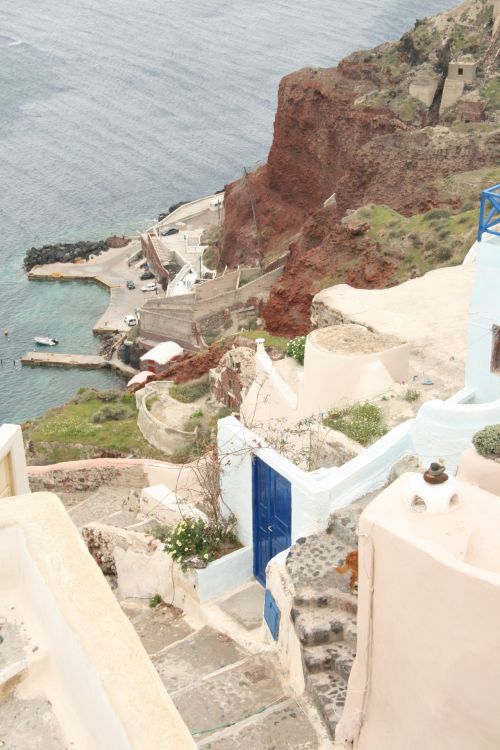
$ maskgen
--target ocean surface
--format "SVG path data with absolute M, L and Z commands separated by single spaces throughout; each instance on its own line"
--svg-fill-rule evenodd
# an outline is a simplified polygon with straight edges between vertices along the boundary
M 0 422 L 21 422 L 65 401 L 81 386 L 109 387 L 120 382 L 111 372 L 20 368 L 18 358 L 33 346 L 33 335 L 56 335 L 63 351 L 92 353 L 100 348 L 90 329 L 105 308 L 108 294 L 97 286 L 58 282 L 27 282 L 20 265 L 27 248 L 51 242 L 96 239 L 147 227 L 155 216 L 176 201 L 192 199 L 218 189 L 266 157 L 271 141 L 279 80 L 284 74 L 305 66 L 333 66 L 347 53 L 398 37 L 419 18 L 452 6 L 453 0 L 310 0 L 306 3 L 295 0 L 182 0 L 1 0 L 0 11 Z

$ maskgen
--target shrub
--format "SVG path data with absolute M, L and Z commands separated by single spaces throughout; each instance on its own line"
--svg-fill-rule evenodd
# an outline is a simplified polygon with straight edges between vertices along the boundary
M 199 518 L 186 517 L 169 534 L 165 542 L 164 550 L 170 554 L 174 560 L 183 564 L 190 558 L 197 557 L 206 563 L 213 561 L 223 546 L 231 545 L 236 546 L 238 542 L 234 534 L 226 531 L 224 525 L 214 522 L 207 522 Z
M 286 349 L 286 355 L 292 357 L 302 365 L 304 364 L 304 356 L 305 352 L 306 336 L 299 336 L 288 342 Z
M 452 250 L 448 247 L 443 247 L 438 250 L 437 254 L 437 258 L 438 260 L 443 262 L 448 260 L 452 258 L 453 254 Z
M 195 401 L 208 393 L 209 389 L 209 376 L 206 374 L 199 378 L 185 383 L 173 385 L 169 390 L 170 396 L 183 403 L 190 403 Z
M 160 604 L 162 603 L 162 599 L 160 595 L 158 594 L 155 595 L 149 599 L 149 607 L 151 608 L 155 608 Z
M 477 452 L 484 457 L 489 458 L 500 459 L 500 424 L 496 424 L 485 427 L 474 435 L 472 439 L 473 444 Z
M 114 390 L 104 390 L 95 392 L 95 397 L 100 400 L 106 402 L 111 402 L 119 400 L 123 395 L 120 391 Z
M 128 419 L 133 416 L 133 413 L 125 406 L 117 404 L 111 404 L 104 406 L 92 416 L 92 422 L 96 424 L 114 420 L 121 420 Z
M 408 388 L 405 393 L 403 397 L 405 401 L 411 403 L 415 402 L 419 400 L 421 395 L 420 393 L 421 392 L 416 389 Z
M 449 218 L 450 214 L 449 210 L 443 209 L 435 209 L 430 211 L 425 215 L 423 216 L 423 220 L 428 222 L 439 219 Z
M 183 431 L 188 432 L 194 432 L 195 428 L 199 426 L 202 421 L 203 417 L 203 413 L 201 410 L 197 410 L 192 413 L 188 419 L 184 424 Z
M 385 426 L 381 409 L 375 405 L 365 402 L 339 410 L 331 410 L 324 420 L 324 424 L 332 429 L 338 430 L 342 432 L 352 439 L 363 445 L 367 445 L 385 434 L 388 430 Z

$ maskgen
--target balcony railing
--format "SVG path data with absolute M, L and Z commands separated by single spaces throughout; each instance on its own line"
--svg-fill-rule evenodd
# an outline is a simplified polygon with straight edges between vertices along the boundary
M 500 209 L 500 183 L 486 190 L 482 191 L 481 197 L 479 223 L 478 230 L 478 241 L 481 241 L 483 233 L 488 233 L 493 235 L 500 236 Z

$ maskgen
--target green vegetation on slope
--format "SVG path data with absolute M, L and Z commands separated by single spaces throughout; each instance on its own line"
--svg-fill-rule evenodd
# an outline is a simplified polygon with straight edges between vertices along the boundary
M 387 431 L 384 421 L 382 410 L 377 406 L 368 402 L 365 402 L 341 409 L 334 409 L 330 411 L 324 419 L 325 426 L 342 432 L 350 438 L 365 446 L 368 445 L 384 435 Z
M 250 331 L 242 331 L 237 334 L 240 337 L 255 341 L 257 338 L 263 338 L 267 347 L 273 347 L 285 353 L 288 343 L 288 339 L 283 337 L 273 335 L 264 330 L 252 330 Z
M 171 386 L 169 390 L 169 395 L 178 401 L 184 403 L 191 403 L 197 400 L 209 392 L 209 375 L 207 374 L 197 379 Z
M 28 457 L 32 463 L 54 463 L 106 455 L 118 456 L 151 457 L 165 460 L 167 457 L 148 443 L 143 437 L 137 425 L 137 416 L 134 396 L 120 391 L 106 391 L 100 392 L 89 389 L 82 389 L 70 402 L 63 406 L 49 411 L 44 415 L 23 425 L 24 438 L 28 445 Z M 103 401 L 113 401 L 112 408 L 103 406 Z M 109 419 L 103 419 L 103 412 L 110 415 Z M 120 418 L 116 418 L 117 413 L 121 414 Z
M 387 206 L 370 204 L 362 207 L 348 216 L 345 223 L 356 225 L 361 221 L 370 224 L 368 234 L 378 243 L 383 254 L 394 259 L 398 266 L 392 279 L 394 283 L 400 283 L 413 275 L 421 275 L 435 268 L 460 264 L 473 243 L 476 237 L 480 191 L 487 187 L 500 182 L 500 168 L 488 168 L 452 175 L 442 180 L 438 189 L 444 203 L 463 205 L 463 210 L 454 213 L 448 208 L 435 209 L 407 218 Z

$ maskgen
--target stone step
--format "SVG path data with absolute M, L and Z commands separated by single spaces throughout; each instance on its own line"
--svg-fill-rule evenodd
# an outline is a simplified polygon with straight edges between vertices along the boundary
M 357 532 L 358 524 L 362 509 L 349 509 L 337 511 L 331 515 L 329 519 L 328 532 L 350 549 L 357 549 L 358 545 L 358 537 Z
M 186 688 L 170 693 L 172 699 L 180 715 L 195 739 L 199 741 L 222 729 L 236 724 L 264 711 L 268 708 L 282 702 L 287 698 L 276 667 L 275 659 L 268 654 L 259 654 L 248 658 L 242 662 L 201 679 L 196 679 Z M 196 664 L 192 667 L 196 677 Z
M 345 680 L 348 680 L 355 657 L 355 645 L 343 642 L 338 642 L 319 646 L 307 647 L 303 649 L 303 659 L 305 671 L 310 674 L 316 674 L 322 672 L 334 672 Z
M 348 554 L 353 548 L 338 540 L 333 534 L 323 532 L 298 541 L 291 549 L 286 560 L 287 571 L 294 586 L 296 594 L 293 605 L 299 608 L 306 607 L 327 607 L 343 609 L 352 613 L 356 613 L 357 601 L 350 591 L 350 584 L 351 574 L 348 570 L 343 576 L 337 572 L 336 568 L 343 565 Z
M 346 641 L 356 644 L 356 617 L 348 612 L 341 610 L 307 608 L 300 610 L 293 608 L 291 614 L 299 640 L 303 646 L 313 646 L 342 641 Z
M 294 609 L 299 610 L 308 609 L 333 610 L 339 612 L 343 611 L 356 616 L 357 610 L 357 596 L 349 592 L 349 574 L 346 574 L 344 586 L 348 591 L 343 591 L 333 588 L 327 593 L 321 593 L 309 588 L 304 588 L 297 590 L 294 599 Z M 336 578 L 342 578 L 338 574 Z
M 316 733 L 308 718 L 295 699 L 288 699 L 235 725 L 214 733 L 206 738 L 198 741 L 198 747 L 208 750 L 271 750 L 317 750 L 319 743 Z
M 347 688 L 347 681 L 337 674 L 333 673 L 328 674 L 324 673 L 320 674 L 309 675 L 307 681 L 307 690 L 324 720 L 327 728 L 333 740 L 334 739 L 336 727 L 342 716 L 345 703 Z

